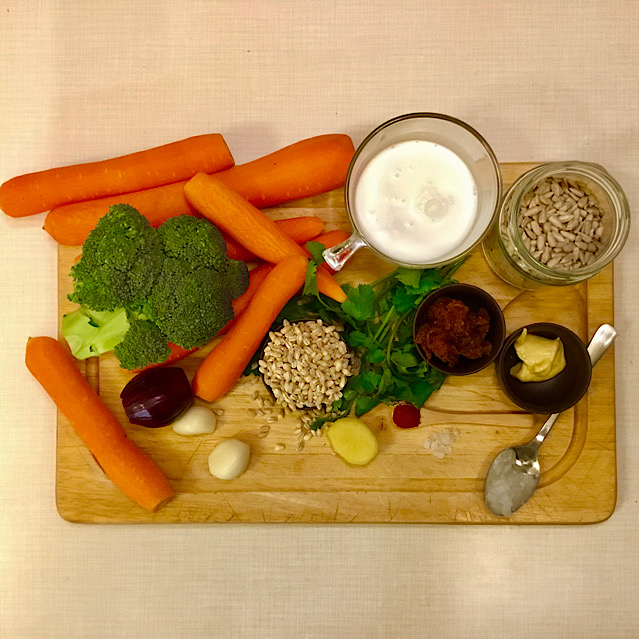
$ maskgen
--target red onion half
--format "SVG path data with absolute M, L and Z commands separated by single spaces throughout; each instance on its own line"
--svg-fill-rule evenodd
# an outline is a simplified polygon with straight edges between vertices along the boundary
M 178 367 L 161 367 L 143 371 L 130 380 L 121 392 L 120 396 L 127 417 L 131 423 L 151 428 L 161 427 L 171 423 L 193 402 L 194 395 L 190 383 L 183 369 Z

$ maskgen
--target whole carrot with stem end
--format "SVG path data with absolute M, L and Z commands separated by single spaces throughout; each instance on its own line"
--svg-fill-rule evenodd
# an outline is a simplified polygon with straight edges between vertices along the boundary
M 154 512 L 176 495 L 173 488 L 157 464 L 130 440 L 114 415 L 81 374 L 70 354 L 60 342 L 51 337 L 42 336 L 29 339 L 26 347 L 25 362 L 27 367 L 71 424 L 77 434 L 93 455 L 109 479 L 130 498 L 149 511 Z
M 193 389 L 196 395 L 206 401 L 214 401 L 227 393 L 234 385 L 240 377 L 282 308 L 304 284 L 308 261 L 304 256 L 295 254 L 276 264 L 268 274 L 245 310 L 232 325 L 228 332 L 210 352 L 197 370 L 192 382 Z
M 95 227 L 100 218 L 107 214 L 110 206 L 118 204 L 129 204 L 149 220 L 150 226 L 157 227 L 170 218 L 184 214 L 191 215 L 196 213 L 185 199 L 183 190 L 186 179 L 177 183 L 121 195 L 61 206 L 54 208 L 46 215 L 43 228 L 58 243 L 65 246 L 79 246 L 83 244 L 91 230 Z
M 221 133 L 215 133 L 196 136 L 149 149 L 105 160 L 54 168 L 15 177 L 0 185 L 0 209 L 12 217 L 23 217 L 43 212 L 64 205 L 142 190 L 182 181 L 201 171 L 212 173 L 234 166 L 234 160 Z
M 217 177 L 256 207 L 262 208 L 326 192 L 343 185 L 354 150 L 353 142 L 349 136 L 341 134 L 328 134 L 313 137 L 297 142 L 258 159 L 216 173 Z M 88 234 L 111 205 L 123 203 L 131 205 L 147 218 L 152 226 L 156 227 L 171 217 L 196 213 L 184 194 L 184 187 L 188 179 L 174 184 L 133 192 L 121 197 L 111 197 L 58 207 L 51 210 L 45 218 L 44 229 L 61 245 L 82 245 Z

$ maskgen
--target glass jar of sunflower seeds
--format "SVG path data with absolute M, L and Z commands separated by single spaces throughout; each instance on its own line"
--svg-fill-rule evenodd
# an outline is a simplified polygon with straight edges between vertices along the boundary
M 573 161 L 542 164 L 521 176 L 511 187 L 503 199 L 498 219 L 484 241 L 483 246 L 484 254 L 491 268 L 503 279 L 516 287 L 533 290 L 549 285 L 572 285 L 596 275 L 618 255 L 627 240 L 630 223 L 630 213 L 627 199 L 620 185 L 600 165 Z

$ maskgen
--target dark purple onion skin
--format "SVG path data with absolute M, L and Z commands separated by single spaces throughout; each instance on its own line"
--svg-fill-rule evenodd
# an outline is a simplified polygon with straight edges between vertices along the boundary
M 131 423 L 150 428 L 156 428 L 168 425 L 176 419 L 193 401 L 194 395 L 191 385 L 183 369 L 178 367 L 160 367 L 140 372 L 128 382 L 121 392 L 120 397 L 127 417 Z

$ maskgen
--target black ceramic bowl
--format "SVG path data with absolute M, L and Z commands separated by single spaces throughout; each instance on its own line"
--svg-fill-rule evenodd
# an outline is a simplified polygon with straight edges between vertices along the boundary
M 415 341 L 416 347 L 419 353 L 433 368 L 450 375 L 466 375 L 475 373 L 485 368 L 497 358 L 505 338 L 505 322 L 501 308 L 494 298 L 481 288 L 468 284 L 457 283 L 442 287 L 429 294 L 422 302 L 416 313 L 413 326 L 413 339 L 415 340 L 418 330 L 426 321 L 428 310 L 432 304 L 442 297 L 448 297 L 461 301 L 473 312 L 483 307 L 487 310 L 490 320 L 490 326 L 487 338 L 492 346 L 491 352 L 477 359 L 471 359 L 461 356 L 454 367 L 434 356 L 428 358 L 420 345 Z
M 552 323 L 537 323 L 526 326 L 528 333 L 551 339 L 561 338 L 564 348 L 566 366 L 558 375 L 546 381 L 538 382 L 521 382 L 510 373 L 511 368 L 521 361 L 515 352 L 514 343 L 524 327 L 514 332 L 506 339 L 501 353 L 496 363 L 497 375 L 502 388 L 505 393 L 512 402 L 529 412 L 536 413 L 559 413 L 575 405 L 585 394 L 590 383 L 592 371 L 591 360 L 585 344 L 574 332 L 560 325 Z

